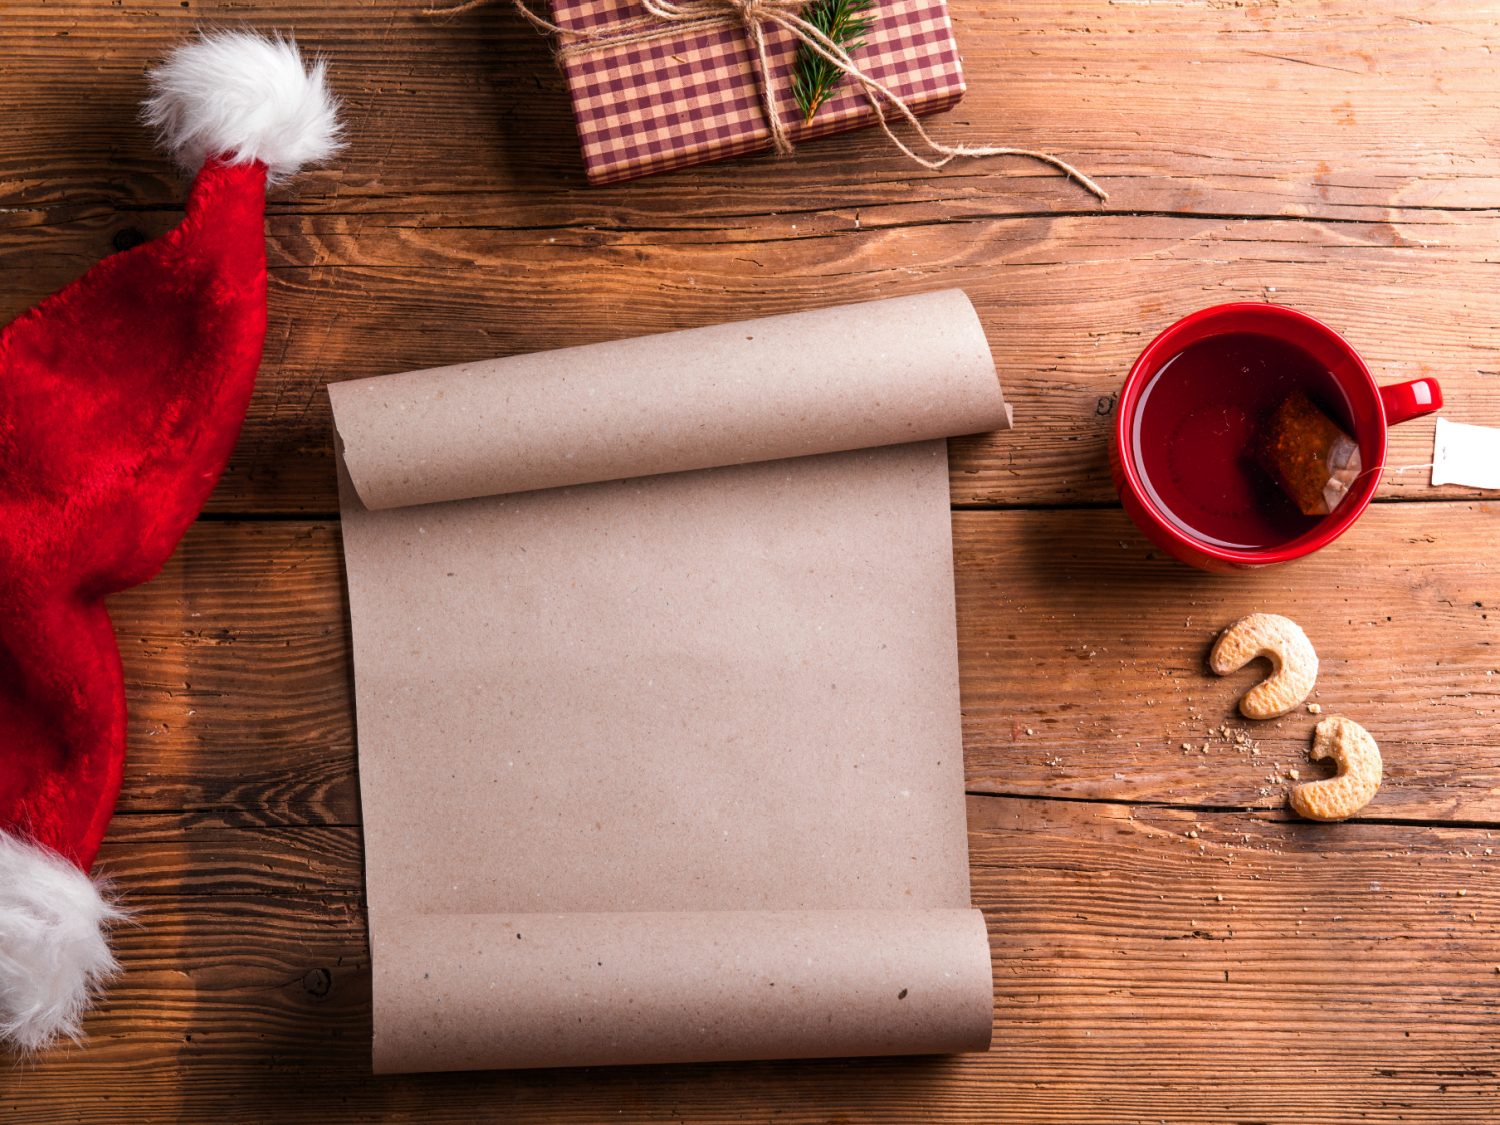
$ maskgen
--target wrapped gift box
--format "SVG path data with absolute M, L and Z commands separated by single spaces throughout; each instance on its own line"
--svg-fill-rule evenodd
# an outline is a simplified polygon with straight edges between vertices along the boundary
M 645 42 L 598 46 L 563 56 L 562 64 L 570 92 L 587 174 L 592 183 L 603 184 L 769 148 L 771 143 L 750 37 L 742 24 L 726 20 L 720 27 L 672 32 Z M 890 88 L 919 115 L 953 107 L 965 92 L 961 65 L 945 0 L 890 0 L 871 7 L 872 28 L 852 59 L 869 76 Z M 807 124 L 792 93 L 791 75 L 799 42 L 789 31 L 766 23 L 770 86 L 789 140 L 797 141 L 874 124 L 877 116 L 857 84 L 846 77 Z M 621 24 L 637 25 L 646 14 L 637 0 L 553 0 L 552 18 L 558 26 L 579 35 L 610 37 Z

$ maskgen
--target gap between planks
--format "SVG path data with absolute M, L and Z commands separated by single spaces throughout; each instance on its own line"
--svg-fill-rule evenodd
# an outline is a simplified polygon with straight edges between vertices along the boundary
M 1282 808 L 1251 805 L 1186 803 L 1149 799 L 1131 800 L 1114 798 L 966 789 L 966 798 L 1006 801 L 1038 802 L 1131 809 L 1158 809 L 1163 811 L 1230 816 L 1248 814 L 1268 823 L 1305 824 Z M 1423 817 L 1359 816 L 1340 823 L 1347 825 L 1500 831 L 1500 822 L 1481 819 L 1435 819 Z M 362 821 L 221 826 L 176 825 L 171 830 L 191 832 L 196 830 L 264 833 L 270 835 L 291 833 L 362 830 Z M 200 816 L 241 811 L 237 807 L 209 808 L 125 808 L 113 814 L 116 821 L 133 821 L 190 814 Z
M 1458 219 L 1482 215 L 1500 215 L 1500 203 L 1463 206 L 1406 204 L 1355 203 L 1340 205 L 1366 208 L 1377 214 L 1370 217 L 1276 211 L 1250 211 L 1095 207 L 973 212 L 949 216 L 866 224 L 821 234 L 757 240 L 772 242 L 827 238 L 871 232 L 984 223 L 1060 219 L 1152 219 L 1360 226 L 1383 226 L 1403 212 Z M 710 234 L 722 231 L 729 222 L 836 214 L 853 209 L 857 212 L 966 202 L 960 197 L 863 201 L 845 206 L 792 207 L 713 214 L 714 226 L 652 226 L 602 223 L 597 220 L 543 224 L 469 223 L 423 224 L 426 231 L 475 231 L 523 233 Z M 67 225 L 103 215 L 184 215 L 182 203 L 138 203 L 103 201 L 96 206 L 67 204 L 68 211 L 54 219 L 49 214 L 51 205 L 0 208 L 0 213 L 21 213 L 42 215 L 44 220 L 29 227 L 33 231 L 52 225 Z M 271 203 L 265 213 L 267 218 L 360 218 L 410 216 L 417 220 L 431 214 L 419 208 L 374 209 L 282 205 Z M 485 197 L 481 192 L 444 195 L 445 201 Z M 303 268 L 301 264 L 286 263 L 283 268 Z
M 1027 503 L 1017 502 L 950 501 L 950 511 L 1028 512 L 1121 511 L 1120 503 L 1106 501 L 1046 502 Z M 310 523 L 337 523 L 342 519 L 337 511 L 286 511 L 262 512 L 247 510 L 216 510 L 199 512 L 196 522 L 209 523 L 259 522 L 264 523 L 305 522 Z M 1415 495 L 1397 495 L 1376 497 L 1371 504 L 1456 504 L 1477 502 L 1473 496 Z

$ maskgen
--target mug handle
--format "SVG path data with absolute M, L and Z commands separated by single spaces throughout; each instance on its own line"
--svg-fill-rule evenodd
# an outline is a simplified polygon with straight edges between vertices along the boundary
M 1433 379 L 1425 377 L 1403 383 L 1381 386 L 1379 390 L 1389 425 L 1395 425 L 1434 412 L 1443 406 L 1443 396 L 1438 383 Z

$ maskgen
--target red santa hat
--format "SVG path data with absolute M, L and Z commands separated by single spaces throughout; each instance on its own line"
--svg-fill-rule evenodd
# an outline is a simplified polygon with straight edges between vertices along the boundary
M 107 932 L 124 914 L 89 872 L 114 807 L 123 772 L 126 720 L 121 662 L 103 598 L 154 576 L 207 499 L 235 443 L 253 386 L 265 332 L 266 283 L 263 222 L 265 186 L 335 152 L 340 130 L 321 61 L 305 66 L 293 42 L 245 33 L 216 33 L 182 46 L 151 74 L 145 117 L 194 178 L 181 224 L 155 240 L 107 258 L 74 283 L 0 329 L 0 1037 L 28 1051 L 79 1032 L 80 1018 L 103 983 L 117 971 Z

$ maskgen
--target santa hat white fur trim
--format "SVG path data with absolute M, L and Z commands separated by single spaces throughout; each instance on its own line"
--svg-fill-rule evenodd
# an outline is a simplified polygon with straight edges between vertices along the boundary
M 55 853 L 0 831 L 0 1038 L 26 1051 L 38 1050 L 61 1036 L 77 1039 L 80 1033 L 80 1020 L 103 984 L 120 970 L 106 940 L 109 927 L 126 917 L 93 880 L 75 865 Z
M 176 49 L 147 76 L 153 93 L 144 104 L 144 116 L 182 166 L 194 173 L 208 156 L 222 156 L 234 163 L 258 161 L 266 165 L 271 182 L 287 178 L 304 166 L 328 160 L 341 146 L 336 100 L 325 83 L 325 64 L 320 58 L 305 66 L 294 41 L 244 32 L 211 32 Z

